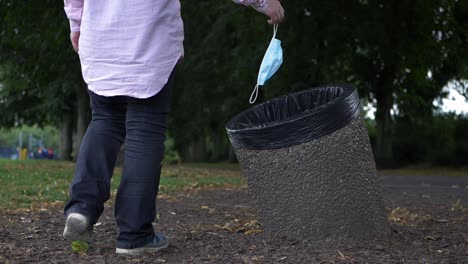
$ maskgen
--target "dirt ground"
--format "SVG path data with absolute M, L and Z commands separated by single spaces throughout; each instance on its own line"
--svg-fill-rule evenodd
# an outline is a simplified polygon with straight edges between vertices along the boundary
M 107 206 L 103 215 L 95 228 L 93 241 L 87 254 L 74 253 L 61 236 L 64 222 L 61 205 L 57 204 L 33 210 L 21 210 L 0 213 L 0 263 L 245 263 L 379 263 L 468 263 L 468 183 L 466 178 L 454 177 L 448 181 L 438 178 L 421 177 L 408 180 L 403 178 L 386 176 L 384 180 L 385 202 L 390 221 L 394 230 L 392 236 L 386 240 L 351 242 L 335 242 L 299 241 L 271 236 L 262 230 L 261 224 L 257 220 L 254 201 L 247 189 L 188 191 L 175 197 L 161 197 L 158 202 L 159 218 L 154 226 L 160 231 L 167 235 L 171 244 L 170 248 L 163 252 L 134 257 L 115 255 L 115 243 L 116 227 L 114 223 L 111 203 Z

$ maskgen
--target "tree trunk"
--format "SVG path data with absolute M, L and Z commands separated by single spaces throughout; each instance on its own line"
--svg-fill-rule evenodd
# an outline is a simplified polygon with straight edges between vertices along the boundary
M 89 99 L 86 88 L 85 86 L 77 86 L 76 92 L 77 96 L 77 116 L 76 131 L 74 145 L 73 157 L 75 161 L 78 156 L 80 147 L 87 128 L 90 121 L 90 114 Z
M 62 160 L 71 160 L 72 148 L 72 140 L 73 120 L 72 115 L 69 113 L 63 115 L 63 118 L 61 122 L 60 133 L 60 153 L 59 158 Z
M 393 78 L 392 74 L 387 73 L 387 76 L 383 76 L 382 81 L 380 82 L 376 96 L 377 103 L 376 120 L 376 149 L 375 158 L 378 167 L 389 167 L 393 165 L 392 131 L 393 124 L 392 122 L 391 111 L 394 102 L 393 97 L 393 88 L 392 86 Z
M 230 145 L 228 152 L 228 161 L 230 162 L 234 162 L 232 163 L 238 162 L 238 161 L 233 148 Z
M 215 132 L 213 132 L 213 136 L 212 140 L 213 146 L 210 157 L 210 162 L 216 162 L 220 160 L 220 156 L 221 142 L 220 136 Z
M 194 147 L 192 151 L 193 155 L 193 162 L 205 162 L 207 161 L 206 140 L 205 136 L 201 135 L 197 138 L 197 139 L 194 145 L 193 144 Z
M 399 66 L 401 63 L 401 56 L 392 51 L 392 47 L 401 47 L 401 40 L 397 37 L 400 30 L 396 21 L 399 17 L 401 6 L 396 2 L 390 2 L 387 7 L 389 10 L 385 18 L 386 22 L 384 28 L 389 37 L 388 41 L 381 47 L 382 51 L 382 70 L 380 71 L 376 80 L 376 88 L 375 86 L 377 104 L 376 121 L 376 154 L 375 152 L 376 165 L 381 168 L 394 166 L 392 141 L 393 133 L 393 124 L 391 114 L 394 102 L 393 94 L 397 87 L 395 83 Z
M 182 162 L 190 162 L 191 160 L 191 153 L 190 149 L 191 149 L 189 144 L 183 144 L 180 149 L 178 149 L 180 157 Z

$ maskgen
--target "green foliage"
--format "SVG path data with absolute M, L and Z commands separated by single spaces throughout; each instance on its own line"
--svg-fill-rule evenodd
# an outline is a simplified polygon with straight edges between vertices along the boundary
M 451 161 L 453 164 L 468 166 L 468 115 L 466 115 L 462 117 L 461 116 L 456 119 L 454 131 L 455 151 Z
M 68 22 L 64 14 L 62 2 L 50 0 L 30 2 L 2 0 L 0 12 L 0 64 L 0 82 L 2 86 L 0 90 L 0 126 L 13 126 L 18 123 L 30 124 L 55 123 L 61 119 L 64 112 L 74 112 L 75 107 L 74 92 L 74 87 L 82 84 L 78 60 L 69 43 L 69 29 Z
M 467 79 L 468 57 L 468 2 L 459 0 L 367 1 L 326 1 L 297 0 L 284 2 L 287 20 L 279 28 L 278 34 L 284 49 L 284 63 L 281 69 L 261 91 L 259 101 L 322 84 L 348 82 L 357 85 L 361 96 L 377 105 L 376 129 L 370 134 L 372 140 L 391 143 L 393 129 L 389 111 L 395 103 L 399 110 L 397 117 L 412 125 L 419 126 L 418 120 L 431 118 L 434 98 L 440 96 L 442 87 L 449 81 Z M 231 1 L 208 0 L 197 2 L 181 0 L 186 35 L 185 44 L 185 59 L 178 67 L 169 126 L 174 139 L 173 146 L 167 148 L 167 163 L 176 162 L 178 153 L 183 161 L 216 161 L 234 158 L 224 127 L 230 118 L 249 107 L 248 99 L 255 83 L 259 66 L 272 34 L 272 27 L 266 23 L 266 17 L 249 8 L 234 5 Z M 0 127 L 10 127 L 19 124 L 58 124 L 64 115 L 77 116 L 77 92 L 82 85 L 78 59 L 69 42 L 69 29 L 62 2 L 50 0 L 32 2 L 24 1 L 0 0 L 0 86 Z M 463 94 L 467 88 L 458 88 Z
M 397 161 L 404 165 L 419 163 L 425 163 L 431 165 L 445 165 L 460 166 L 468 164 L 468 149 L 467 145 L 468 141 L 467 137 L 468 133 L 468 116 L 457 116 L 453 114 L 439 114 L 431 118 L 421 119 L 416 122 L 401 118 L 396 121 L 394 141 L 394 153 Z
M 167 137 L 164 143 L 165 150 L 164 155 L 164 164 L 176 164 L 180 162 L 180 157 L 177 151 L 174 147 L 174 142 L 173 138 L 169 137 Z
M 468 10 L 464 1 L 450 0 L 421 0 L 404 2 L 379 0 L 373 1 L 320 1 L 299 0 L 283 2 L 287 15 L 286 23 L 280 25 L 278 36 L 282 41 L 285 59 L 282 68 L 261 91 L 260 101 L 280 95 L 326 83 L 351 82 L 357 86 L 362 97 L 377 104 L 377 123 L 382 122 L 396 102 L 401 116 L 414 119 L 432 116 L 433 100 L 441 94 L 441 89 L 448 81 L 461 77 L 467 64 L 467 23 L 465 19 Z M 180 152 L 183 160 L 209 160 L 220 148 L 224 154 L 228 152 L 229 144 L 223 127 L 231 117 L 249 107 L 247 100 L 254 85 L 258 68 L 272 32 L 261 14 L 236 8 L 228 1 L 207 0 L 200 6 L 183 0 L 183 13 L 186 26 L 186 59 L 179 67 L 177 87 L 174 95 L 171 128 L 174 132 L 175 146 Z M 374 130 L 370 138 L 383 138 L 382 131 Z M 391 140 L 392 122 L 386 130 L 390 132 L 386 141 Z M 189 106 L 191 111 L 177 111 Z M 217 158 L 226 159 L 226 154 Z
M 81 241 L 73 241 L 71 244 L 72 251 L 76 253 L 82 254 L 86 254 L 88 252 L 89 248 L 89 244 L 85 242 Z
M 25 126 L 17 127 L 9 129 L 0 129 L 0 146 L 5 147 L 17 147 L 19 143 L 19 136 L 22 131 L 23 135 L 23 147 L 28 148 L 29 146 L 29 135 L 31 134 L 33 137 L 33 150 L 38 147 L 38 140 L 42 139 L 42 143 L 45 147 L 55 149 L 53 150 L 58 150 L 60 142 L 59 133 L 55 127 L 50 126 L 46 126 L 41 128 L 36 125 L 34 126 Z

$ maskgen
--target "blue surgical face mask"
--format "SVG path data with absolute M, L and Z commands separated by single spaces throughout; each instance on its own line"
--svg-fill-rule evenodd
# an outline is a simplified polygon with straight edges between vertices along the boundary
M 274 32 L 273 37 L 265 54 L 261 64 L 258 76 L 257 83 L 251 95 L 250 99 L 250 103 L 253 104 L 256 100 L 258 96 L 258 92 L 259 86 L 263 86 L 267 80 L 273 76 L 280 67 L 283 61 L 283 53 L 280 40 L 276 38 L 277 28 L 278 30 L 278 25 L 274 25 Z

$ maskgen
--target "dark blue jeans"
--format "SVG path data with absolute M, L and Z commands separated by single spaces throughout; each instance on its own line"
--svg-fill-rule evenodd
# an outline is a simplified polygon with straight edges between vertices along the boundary
M 162 91 L 156 95 L 147 99 L 139 99 L 123 96 L 105 97 L 89 92 L 92 111 L 92 120 L 87 130 L 82 143 L 77 161 L 75 175 L 70 187 L 70 199 L 64 209 L 66 215 L 74 212 L 83 214 L 89 217 L 91 224 L 95 224 L 103 211 L 105 202 L 110 198 L 110 182 L 120 148 L 126 137 L 126 145 L 122 176 L 115 203 L 115 218 L 119 229 L 116 247 L 129 249 L 141 246 L 152 240 L 154 235 L 152 223 L 155 219 L 156 211 L 155 199 L 158 191 L 164 148 L 167 115 L 169 111 L 170 92 L 173 84 L 173 73 Z

